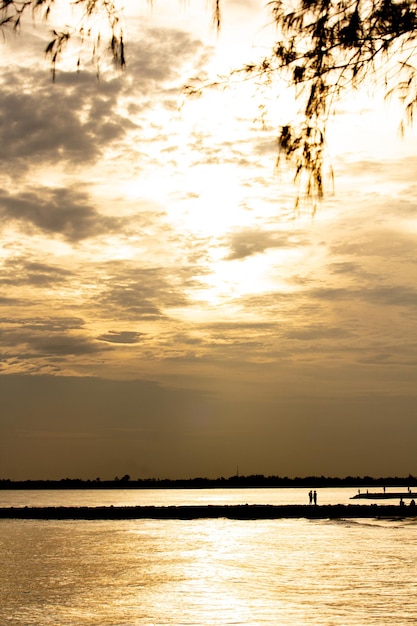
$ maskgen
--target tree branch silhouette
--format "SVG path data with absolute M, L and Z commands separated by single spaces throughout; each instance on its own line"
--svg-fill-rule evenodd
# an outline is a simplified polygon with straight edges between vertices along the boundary
M 269 53 L 256 64 L 244 65 L 235 71 L 260 81 L 284 81 L 287 88 L 295 91 L 299 107 L 294 118 L 283 124 L 278 130 L 278 164 L 282 156 L 294 166 L 294 181 L 301 185 L 307 198 L 320 200 L 324 194 L 323 169 L 328 119 L 346 93 L 370 79 L 377 84 L 383 83 L 387 96 L 396 92 L 404 104 L 405 122 L 412 122 L 417 102 L 415 55 L 417 31 L 417 0 L 274 0 L 266 4 L 276 28 L 276 40 Z M 109 37 L 106 46 L 115 64 L 122 69 L 126 63 L 124 36 L 118 5 L 112 0 L 67 0 L 82 11 L 82 22 L 62 31 L 54 30 L 45 52 L 51 62 L 53 78 L 55 77 L 56 65 L 71 37 L 77 34 L 82 44 L 87 38 L 92 45 L 93 59 L 103 44 L 100 32 L 92 37 L 91 22 L 96 17 L 105 18 L 109 29 Z M 25 14 L 32 14 L 34 18 L 48 19 L 55 0 L 0 0 L 0 31 L 10 29 L 17 31 Z M 221 25 L 221 0 L 213 0 L 213 23 L 219 31 Z M 191 86 L 188 91 L 199 91 Z

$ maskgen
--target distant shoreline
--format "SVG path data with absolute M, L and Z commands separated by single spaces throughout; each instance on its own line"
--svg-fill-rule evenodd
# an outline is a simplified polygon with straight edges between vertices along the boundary
M 412 476 L 376 478 L 368 477 L 354 477 L 350 476 L 343 478 L 310 476 L 293 478 L 261 475 L 223 477 L 214 479 L 205 478 L 179 479 L 141 479 L 133 480 L 128 475 L 110 480 L 97 479 L 91 480 L 65 478 L 60 480 L 20 480 L 0 479 L 0 490 L 70 490 L 95 489 L 99 490 L 108 489 L 193 489 L 230 488 L 330 488 L 339 488 L 343 487 L 361 489 L 371 487 L 376 488 L 405 487 L 417 487 L 417 478 Z
M 298 518 L 313 519 L 328 519 L 379 518 L 393 519 L 406 518 L 417 518 L 417 507 L 401 505 L 340 505 L 219 505 L 175 506 L 144 506 L 58 507 L 10 507 L 0 508 L 0 519 L 65 520 L 114 520 L 157 519 L 186 520 L 222 518 L 240 520 L 282 519 Z

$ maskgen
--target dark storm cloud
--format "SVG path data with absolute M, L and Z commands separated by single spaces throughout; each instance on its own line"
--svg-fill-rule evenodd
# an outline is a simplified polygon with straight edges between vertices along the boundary
M 108 331 L 108 332 L 97 337 L 98 340 L 110 343 L 119 344 L 135 344 L 139 343 L 143 336 L 143 333 L 132 331 L 119 331 L 121 332 L 113 331 Z
M 256 254 L 262 253 L 269 249 L 293 247 L 298 244 L 286 233 L 276 233 L 258 229 L 252 229 L 248 228 L 232 233 L 227 240 L 227 244 L 231 250 L 230 254 L 225 259 L 232 260 L 243 259 Z
M 60 235 L 72 243 L 118 229 L 121 223 L 119 219 L 102 216 L 92 205 L 87 194 L 71 188 L 58 188 L 32 187 L 14 194 L 9 193 L 4 190 L 0 191 L 0 216 L 3 220 L 16 221 L 25 228 L 35 227 L 45 233 Z

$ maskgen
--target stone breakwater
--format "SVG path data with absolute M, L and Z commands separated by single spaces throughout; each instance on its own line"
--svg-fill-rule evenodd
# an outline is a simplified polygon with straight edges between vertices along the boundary
M 319 519 L 358 518 L 396 518 L 417 517 L 417 507 L 394 505 L 352 505 L 215 505 L 193 506 L 128 506 L 124 507 L 114 506 L 92 507 L 16 507 L 0 508 L 0 518 L 6 519 L 85 520 L 109 520 L 146 519 L 183 519 L 224 518 L 240 520 L 247 519 L 273 519 L 296 518 Z

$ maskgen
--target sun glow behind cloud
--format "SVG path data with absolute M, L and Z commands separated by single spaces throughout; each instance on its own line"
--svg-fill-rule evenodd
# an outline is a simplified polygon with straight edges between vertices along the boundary
M 335 192 L 329 191 L 313 219 L 309 203 L 296 211 L 292 169 L 284 167 L 275 172 L 277 127 L 292 111 L 285 90 L 266 93 L 238 77 L 231 88 L 206 89 L 200 98 L 186 98 L 182 87 L 195 75 L 208 79 L 260 54 L 270 35 L 258 2 L 227 2 L 223 31 L 213 32 L 205 2 L 156 2 L 152 11 L 147 3 L 129 3 L 125 13 L 128 26 L 128 64 L 123 74 L 104 64 L 100 82 L 95 79 L 94 68 L 87 61 L 78 75 L 70 58 L 59 68 L 55 85 L 37 62 L 48 36 L 43 28 L 3 45 L 2 98 L 0 102 L 2 159 L 0 202 L 2 241 L 0 249 L 1 372 L 78 378 L 86 390 L 96 376 L 113 382 L 146 381 L 109 408 L 126 429 L 149 422 L 156 442 L 169 430 L 183 454 L 189 426 L 185 416 L 207 411 L 209 428 L 219 425 L 227 456 L 250 453 L 260 461 L 247 471 L 276 472 L 277 454 L 291 465 L 300 432 L 325 434 L 322 423 L 337 431 L 336 414 L 353 450 L 358 431 L 350 435 L 347 414 L 364 423 L 370 419 L 369 398 L 382 398 L 372 423 L 378 433 L 378 416 L 400 392 L 402 404 L 414 418 L 412 399 L 415 393 L 416 247 L 416 188 L 415 129 L 402 142 L 393 123 L 384 123 L 386 110 L 354 95 L 329 124 L 329 153 L 335 173 Z M 162 451 L 153 440 L 138 446 L 152 468 Z M 204 456 L 209 436 L 203 427 L 191 457 Z M 213 470 L 196 462 L 188 474 L 223 473 L 219 461 Z M 336 439 L 332 443 L 348 466 L 352 456 Z M 167 391 L 185 395 L 158 405 Z M 252 444 L 254 433 L 262 443 L 257 453 Z M 316 471 L 314 463 L 299 472 Z M 261 121 L 259 104 L 267 104 Z M 205 391 L 196 400 L 194 390 Z

